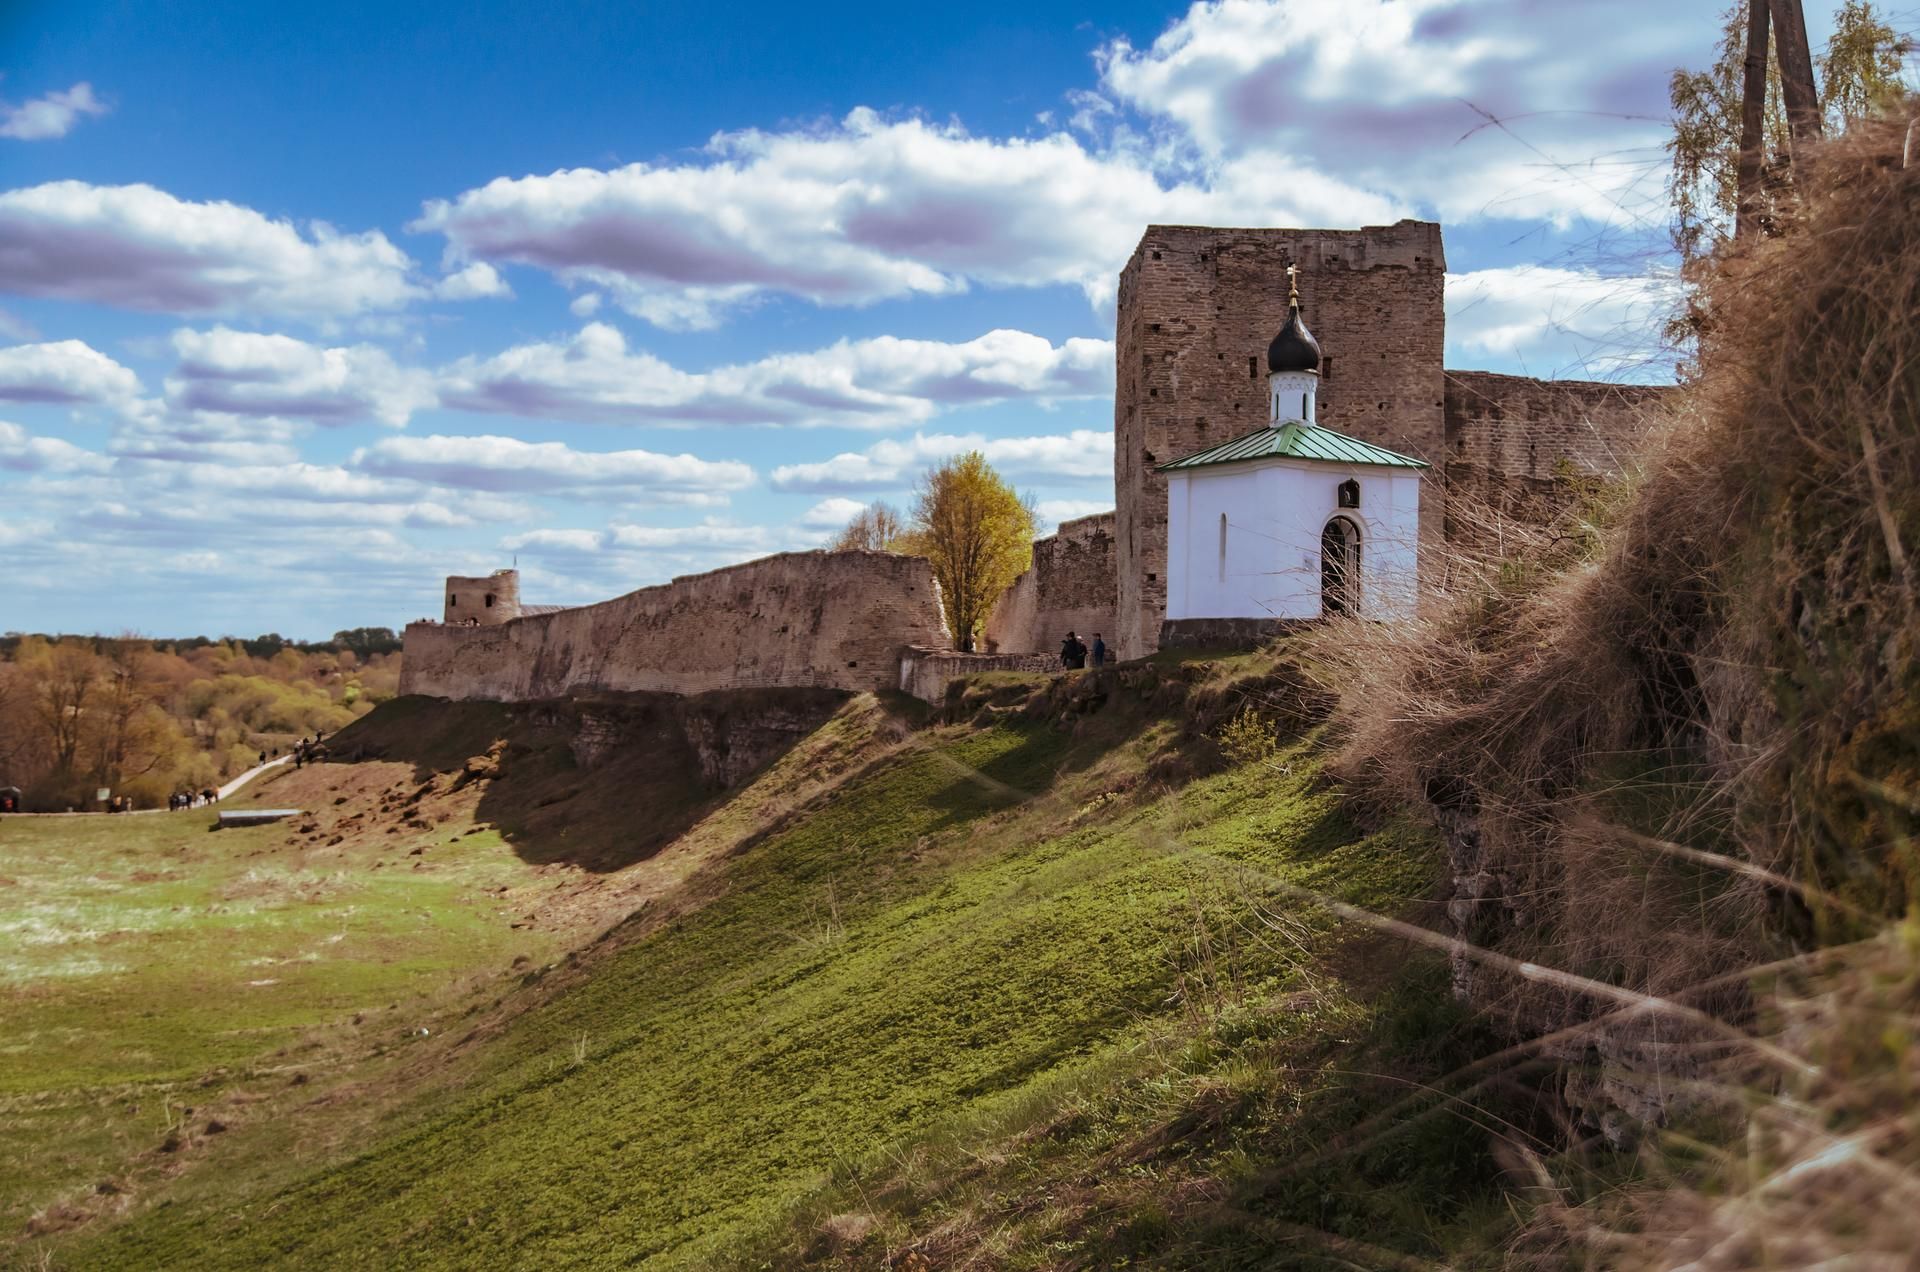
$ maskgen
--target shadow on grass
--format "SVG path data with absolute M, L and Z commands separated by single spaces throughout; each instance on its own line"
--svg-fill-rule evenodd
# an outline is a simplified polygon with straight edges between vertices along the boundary
M 530 864 L 569 864 L 595 872 L 617 871 L 656 854 L 834 715 L 848 699 L 843 692 L 813 689 L 718 691 L 689 697 L 651 693 L 612 693 L 535 703 L 454 702 L 415 696 L 390 701 L 328 740 L 333 761 L 385 760 L 411 763 L 417 784 L 451 774 L 454 787 L 482 784 L 476 818 L 497 828 L 518 856 Z

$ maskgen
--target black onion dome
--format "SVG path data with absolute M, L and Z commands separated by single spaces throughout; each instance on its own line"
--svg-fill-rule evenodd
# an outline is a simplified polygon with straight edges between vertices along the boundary
M 1289 318 L 1269 346 L 1267 353 L 1269 371 L 1274 373 L 1312 371 L 1317 373 L 1320 365 L 1321 351 L 1316 339 L 1307 328 L 1302 319 L 1297 299 L 1290 306 Z

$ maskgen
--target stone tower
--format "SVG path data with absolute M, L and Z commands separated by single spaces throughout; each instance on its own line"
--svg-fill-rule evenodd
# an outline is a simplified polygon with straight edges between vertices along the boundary
M 1297 265 L 1300 296 L 1327 355 L 1321 364 L 1313 403 L 1320 424 L 1439 466 L 1444 462 L 1444 257 L 1439 224 L 1406 220 L 1352 231 L 1149 226 L 1120 278 L 1116 327 L 1115 468 L 1119 657 L 1138 657 L 1155 650 L 1166 608 L 1167 482 L 1155 465 L 1251 432 L 1267 423 L 1271 408 L 1265 351 L 1289 317 L 1287 267 Z M 1421 541 L 1440 542 L 1444 493 L 1432 483 L 1421 494 Z
M 450 576 L 446 579 L 444 621 L 450 625 L 500 625 L 521 615 L 518 570 L 504 568 L 484 577 Z

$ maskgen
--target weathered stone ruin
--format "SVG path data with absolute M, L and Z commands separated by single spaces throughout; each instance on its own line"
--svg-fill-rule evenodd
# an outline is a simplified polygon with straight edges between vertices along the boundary
M 926 562 L 882 552 L 785 553 L 570 610 L 521 604 L 516 573 L 449 579 L 443 623 L 417 622 L 407 628 L 402 691 L 455 698 L 531 700 L 591 689 L 691 693 L 745 687 L 901 688 L 931 699 L 974 658 L 1008 666 L 1043 666 L 1069 629 L 1086 641 L 1099 631 L 1116 658 L 1142 657 L 1158 648 L 1167 611 L 1168 481 L 1157 465 L 1239 436 L 1267 417 L 1269 388 L 1261 354 L 1288 314 L 1288 267 L 1296 267 L 1302 303 L 1323 349 L 1316 408 L 1326 427 L 1426 462 L 1419 499 L 1422 587 L 1429 586 L 1428 548 L 1461 531 L 1448 520 L 1449 496 L 1491 506 L 1510 516 L 1546 515 L 1565 494 L 1567 476 L 1615 477 L 1630 463 L 1664 389 L 1445 370 L 1444 252 L 1438 223 L 1404 220 L 1392 226 L 1323 230 L 1149 226 L 1120 277 L 1116 331 L 1114 512 L 1069 521 L 1034 545 L 1033 565 L 1000 600 L 987 624 L 981 655 L 954 655 Z

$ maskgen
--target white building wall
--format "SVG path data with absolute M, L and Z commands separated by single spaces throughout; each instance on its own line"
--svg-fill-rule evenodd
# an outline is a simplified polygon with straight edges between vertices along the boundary
M 1287 421 L 1302 420 L 1308 423 L 1317 423 L 1316 415 L 1318 374 L 1313 372 L 1278 372 L 1269 374 L 1269 421 L 1276 426 Z
M 1417 605 L 1418 469 L 1274 459 L 1169 472 L 1168 618 L 1253 618 L 1308 619 L 1321 616 L 1321 536 L 1329 518 L 1343 514 L 1361 527 L 1360 615 L 1377 620 L 1411 618 Z M 1351 478 L 1361 482 L 1361 506 L 1357 509 L 1338 508 L 1338 485 Z M 1226 517 L 1225 554 L 1221 552 L 1220 521 Z

